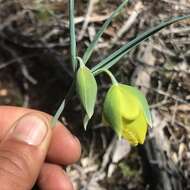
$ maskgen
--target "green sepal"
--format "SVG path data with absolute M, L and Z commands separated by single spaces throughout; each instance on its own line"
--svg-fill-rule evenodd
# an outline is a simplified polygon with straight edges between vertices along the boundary
M 83 122 L 84 124 L 84 125 L 85 130 L 88 123 L 94 112 L 94 109 L 97 96 L 97 84 L 95 79 L 92 73 L 86 66 L 83 65 L 82 64 L 77 72 L 76 79 L 76 87 L 78 95 L 80 99 L 82 105 L 86 113 L 86 115 Z
M 113 86 L 109 89 L 105 98 L 104 104 L 103 108 L 104 116 L 103 115 L 105 121 L 111 126 L 118 136 L 120 139 L 122 135 L 123 126 L 122 123 L 122 118 L 120 112 L 120 107 L 122 103 L 120 97 L 119 90 L 117 85 L 111 85 Z

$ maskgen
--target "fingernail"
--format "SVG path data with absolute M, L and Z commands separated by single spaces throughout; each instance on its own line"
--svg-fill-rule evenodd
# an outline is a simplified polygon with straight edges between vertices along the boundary
M 26 115 L 19 120 L 11 134 L 11 138 L 15 138 L 20 141 L 24 142 L 31 145 L 40 145 L 47 133 L 48 128 L 44 121 L 39 117 L 35 115 Z

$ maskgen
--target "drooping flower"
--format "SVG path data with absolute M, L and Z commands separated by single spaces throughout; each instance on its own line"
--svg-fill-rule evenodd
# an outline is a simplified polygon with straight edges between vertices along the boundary
M 126 85 L 120 84 L 113 84 L 109 90 L 106 96 L 104 104 L 103 113 L 103 117 L 106 122 L 111 126 L 120 138 L 122 138 L 121 137 L 126 139 L 133 145 L 143 144 L 146 136 L 148 125 L 152 126 L 151 125 L 151 117 L 148 104 L 145 97 L 144 96 L 137 88 Z

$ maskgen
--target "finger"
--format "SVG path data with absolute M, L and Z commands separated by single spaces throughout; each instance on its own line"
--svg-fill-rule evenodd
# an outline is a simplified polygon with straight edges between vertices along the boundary
M 45 163 L 42 168 L 38 179 L 38 184 L 41 190 L 73 190 L 73 186 L 69 178 L 61 167 L 57 165 Z
M 70 164 L 76 162 L 80 157 L 81 152 L 81 148 L 80 143 L 77 138 L 72 135 L 59 121 L 56 126 L 56 127 L 53 128 L 53 133 L 47 157 L 47 160 L 51 162 L 56 163 L 63 165 Z M 48 117 L 50 121 L 52 117 L 46 113 L 24 108 L 13 107 L 5 106 L 0 106 L 0 117 L 1 115 L 0 124 L 1 129 L 0 134 L 0 139 L 4 138 L 3 137 L 9 129 L 9 126 L 11 126 L 15 120 L 27 113 L 32 113 L 30 112 L 43 114 L 43 115 Z
M 52 131 L 48 123 L 48 119 L 41 114 L 27 114 L 17 120 L 11 127 L 7 135 L 5 136 L 0 145 L 0 185 L 1 189 L 12 190 L 14 186 L 14 190 L 22 190 L 31 189 L 35 182 L 38 176 L 43 163 L 46 156 L 50 141 L 51 137 Z
M 80 143 L 78 139 L 74 136 L 71 137 L 71 133 L 65 128 L 61 126 L 59 126 L 53 129 L 53 135 L 47 157 L 47 160 L 53 163 L 59 164 L 62 165 L 66 165 L 71 164 L 75 162 L 80 158 L 81 152 Z

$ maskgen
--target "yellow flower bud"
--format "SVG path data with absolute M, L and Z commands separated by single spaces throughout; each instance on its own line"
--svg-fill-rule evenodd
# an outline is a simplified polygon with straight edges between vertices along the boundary
M 147 128 L 148 124 L 151 124 L 151 119 L 147 101 L 146 100 L 142 93 L 136 88 L 127 85 L 119 84 L 114 84 L 109 90 L 106 96 L 104 104 L 103 113 L 103 117 L 106 122 L 111 126 L 120 138 L 122 137 L 128 140 L 132 145 L 143 144 L 144 142 L 147 131 Z

